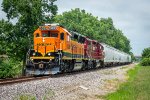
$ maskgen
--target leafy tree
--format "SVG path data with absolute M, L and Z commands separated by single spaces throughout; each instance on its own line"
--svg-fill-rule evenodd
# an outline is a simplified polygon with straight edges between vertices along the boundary
M 131 48 L 130 43 L 130 42 L 123 34 L 121 30 L 115 28 L 113 24 L 113 20 L 110 18 L 101 18 L 99 21 L 98 17 L 94 17 L 92 14 L 88 13 L 87 14 L 85 10 L 81 10 L 78 8 L 75 9 L 67 12 L 65 12 L 61 15 L 56 15 L 58 16 L 54 17 L 54 20 L 64 26 L 69 30 L 71 30 L 79 32 L 79 33 L 84 35 L 92 39 L 95 39 L 99 41 L 99 42 L 103 42 L 112 46 L 118 49 L 127 53 L 130 53 Z
M 7 17 L 8 21 L 0 20 L 0 40 L 1 38 L 0 45 L 0 54 L 7 54 L 11 59 L 7 60 L 9 61 L 2 60 L 0 64 L 0 77 L 3 78 L 7 77 L 11 77 L 17 74 L 18 68 L 19 70 L 18 64 L 20 64 L 19 61 L 25 60 L 22 62 L 25 62 L 26 57 L 26 53 L 32 44 L 31 42 L 32 42 L 33 35 L 32 35 L 35 29 L 42 24 L 47 23 L 49 23 L 53 21 L 53 17 L 57 14 L 57 6 L 53 3 L 57 0 L 3 0 L 2 5 L 3 9 L 2 9 L 7 15 Z M 11 24 L 9 21 L 14 19 L 17 19 L 17 21 L 15 25 Z
M 145 48 L 142 53 L 142 58 L 141 65 L 146 66 L 150 66 L 150 47 L 146 48 Z
M 8 44 L 9 46 L 9 43 L 5 41 L 10 41 L 10 38 L 12 34 L 13 25 L 9 22 L 2 19 L 1 21 L 0 19 L 0 41 L 1 39 L 0 44 L 0 55 L 7 54 L 7 51 L 9 51 Z
M 132 61 L 136 61 L 136 59 L 133 53 L 134 52 L 129 52 L 130 56 L 131 54 L 131 59 Z
M 34 31 L 37 27 L 43 23 L 49 22 L 53 21 L 54 14 L 55 16 L 57 12 L 57 6 L 53 3 L 57 0 L 3 0 L 2 5 L 3 9 L 2 9 L 7 15 L 8 21 L 12 20 L 13 19 L 17 18 L 18 21 L 17 22 L 15 26 L 14 24 L 12 31 L 11 29 L 10 37 L 7 42 L 6 44 L 10 44 L 8 46 L 9 50 L 7 51 L 9 56 L 14 57 L 19 60 L 21 60 L 26 57 L 25 56 L 25 55 L 28 49 L 31 44 L 32 37 L 33 37 L 32 35 Z M 45 16 L 46 14 L 50 14 L 52 16 Z M 4 34 L 8 34 L 4 31 L 3 29 L 4 33 Z
M 150 58 L 150 46 L 149 48 L 145 48 L 142 53 L 142 58 Z
M 146 66 L 150 66 L 150 58 L 143 58 L 141 62 L 141 65 Z

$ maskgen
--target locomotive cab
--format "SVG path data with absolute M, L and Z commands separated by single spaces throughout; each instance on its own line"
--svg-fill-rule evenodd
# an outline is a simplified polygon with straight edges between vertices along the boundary
M 67 42 L 70 38 L 70 33 L 61 27 L 59 26 L 40 26 L 34 33 L 34 47 L 35 53 L 33 53 L 32 57 L 45 57 L 43 58 L 48 57 L 52 57 L 52 58 L 56 56 L 56 52 L 57 54 L 58 52 L 64 50 L 62 49 L 66 49 Z M 38 54 L 40 55 L 36 55 L 36 53 Z
M 60 48 L 60 47 L 59 43 L 61 42 L 59 38 L 60 38 L 60 34 L 58 30 L 38 30 L 34 32 L 34 48 L 35 52 L 40 53 L 41 56 L 44 57 L 53 57 L 55 52 L 57 52 Z M 33 57 L 35 57 L 38 55 L 33 55 Z

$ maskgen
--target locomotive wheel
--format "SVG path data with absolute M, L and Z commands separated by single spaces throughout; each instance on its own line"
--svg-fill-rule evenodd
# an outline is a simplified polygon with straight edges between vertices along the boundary
M 82 61 L 82 66 L 81 70 L 86 70 L 87 69 L 86 66 L 86 62 L 84 61 Z
M 67 61 L 62 61 L 61 68 L 60 69 L 61 73 L 68 72 L 70 71 L 70 63 Z
M 104 62 L 105 61 L 100 61 L 100 67 L 104 68 L 105 67 Z
M 93 61 L 88 61 L 88 69 L 92 69 L 93 67 Z
M 60 73 L 64 73 L 65 71 L 64 67 L 64 63 L 65 62 L 61 61 L 60 69 Z
M 95 62 L 97 61 L 93 61 L 93 68 L 96 68 L 97 63 Z
M 69 62 L 69 67 L 68 72 L 72 72 L 74 68 L 74 62 Z

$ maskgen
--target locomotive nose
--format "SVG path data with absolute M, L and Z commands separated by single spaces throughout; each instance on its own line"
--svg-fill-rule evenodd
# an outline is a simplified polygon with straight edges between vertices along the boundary
M 58 38 L 53 38 L 51 37 L 47 38 L 45 37 L 43 38 L 44 37 L 36 39 L 36 44 L 35 42 L 36 45 L 34 47 L 35 50 L 43 55 L 43 56 L 48 55 L 49 57 L 50 52 L 55 52 L 59 49 L 60 43 Z

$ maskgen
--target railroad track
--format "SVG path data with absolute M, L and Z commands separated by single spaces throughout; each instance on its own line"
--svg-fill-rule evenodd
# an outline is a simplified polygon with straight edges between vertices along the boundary
M 90 72 L 101 69 L 109 68 L 111 67 L 107 67 L 103 68 L 98 68 L 86 70 L 82 71 L 83 70 L 74 71 L 70 73 L 64 73 L 60 74 L 62 73 L 54 75 L 40 76 L 27 76 L 16 78 L 2 79 L 0 81 L 0 86 L 7 85 L 11 85 L 12 84 L 26 82 L 31 81 L 44 79 L 51 78 L 62 77 L 68 75 L 72 75 L 85 73 Z M 117 67 L 116 65 L 115 67 Z
M 24 77 L 14 78 L 4 79 L 0 80 L 0 84 L 1 86 L 3 85 L 7 85 L 10 84 L 8 85 L 12 84 L 25 82 L 30 81 L 44 79 L 51 77 L 49 76 L 40 76 L 36 77 L 32 76 L 26 76 Z
M 62 73 L 54 75 L 42 76 L 27 76 L 16 78 L 2 79 L 0 81 L 0 86 L 7 85 L 11 85 L 12 84 L 26 82 L 30 81 L 39 80 L 43 79 L 50 78 L 62 77 L 68 75 L 80 74 L 81 72 L 81 70 L 77 71 L 76 71 L 69 73 Z M 93 71 L 93 69 L 91 70 L 82 71 L 82 73 L 87 73 L 85 72 Z

